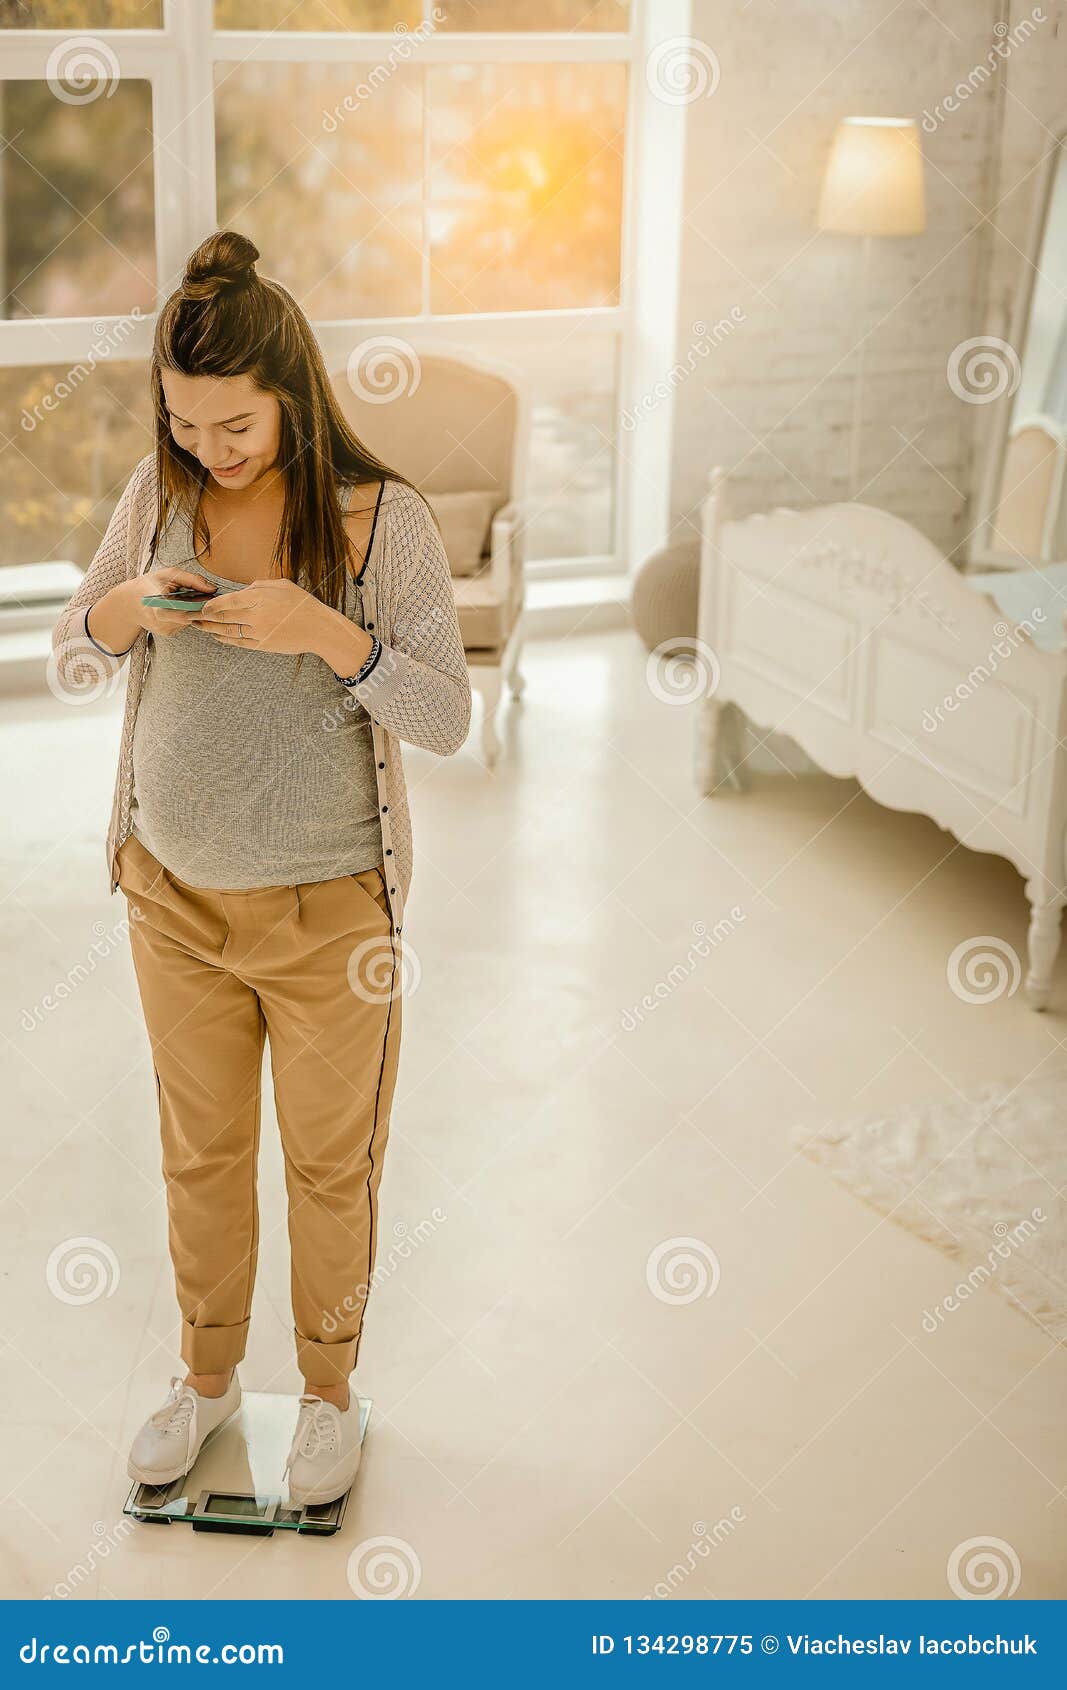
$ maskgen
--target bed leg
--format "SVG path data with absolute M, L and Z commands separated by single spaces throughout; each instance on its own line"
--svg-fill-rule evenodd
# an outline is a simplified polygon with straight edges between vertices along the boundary
M 698 791 L 705 796 L 713 796 L 720 787 L 727 786 L 741 793 L 748 788 L 743 759 L 743 717 L 736 704 L 711 697 L 702 700 L 698 707 L 695 749 L 695 772 Z
M 1028 969 L 1025 984 L 1025 995 L 1030 1007 L 1039 1011 L 1047 1007 L 1051 994 L 1053 974 L 1061 943 L 1061 917 L 1067 898 L 1061 892 L 1049 897 L 1050 884 L 1043 876 L 1036 876 L 1026 881 L 1026 892 L 1031 911 L 1028 935 Z

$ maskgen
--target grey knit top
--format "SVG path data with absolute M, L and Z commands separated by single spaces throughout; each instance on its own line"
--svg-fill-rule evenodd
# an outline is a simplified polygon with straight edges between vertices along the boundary
M 370 719 L 364 706 L 338 686 L 337 678 L 320 658 L 249 650 L 220 642 L 193 624 L 173 635 L 154 639 L 134 733 L 131 831 L 174 877 L 194 887 L 227 890 L 315 882 L 359 872 L 383 864 L 383 847 Z M 202 576 L 225 595 L 248 585 L 213 574 L 196 560 L 189 517 L 177 513 L 160 536 L 155 567 L 179 567 Z M 360 586 L 349 576 L 344 613 L 363 626 Z

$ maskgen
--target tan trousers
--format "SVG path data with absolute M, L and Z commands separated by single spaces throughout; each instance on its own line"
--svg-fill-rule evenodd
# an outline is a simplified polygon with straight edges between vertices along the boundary
M 378 1194 L 397 1070 L 401 1029 L 401 961 L 379 868 L 319 882 L 242 891 L 202 890 L 177 881 L 132 834 L 118 851 L 116 878 L 129 904 L 131 947 L 156 1075 L 172 1257 L 182 1318 L 182 1357 L 192 1372 L 225 1372 L 244 1355 L 257 1258 L 258 1218 L 256 1190 L 264 1036 L 269 1040 L 276 1107 L 285 1161 L 297 1361 L 309 1388 L 339 1384 L 355 1366 L 376 1248 Z

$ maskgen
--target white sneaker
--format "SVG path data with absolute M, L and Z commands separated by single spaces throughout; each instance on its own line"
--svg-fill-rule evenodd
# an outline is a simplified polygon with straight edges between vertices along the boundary
M 171 1381 L 171 1389 L 165 1402 L 146 1422 L 134 1439 L 128 1462 L 128 1474 L 134 1480 L 156 1487 L 164 1486 L 187 1473 L 195 1461 L 205 1441 L 237 1411 L 241 1402 L 241 1389 L 235 1371 L 226 1392 L 217 1398 L 203 1396 L 175 1376 Z
M 358 1397 L 352 1391 L 348 1409 L 343 1412 L 313 1393 L 302 1396 L 296 1430 L 286 1467 L 289 1478 L 289 1499 L 296 1506 L 321 1505 L 338 1499 L 350 1488 L 359 1466 L 361 1457 L 360 1412 Z

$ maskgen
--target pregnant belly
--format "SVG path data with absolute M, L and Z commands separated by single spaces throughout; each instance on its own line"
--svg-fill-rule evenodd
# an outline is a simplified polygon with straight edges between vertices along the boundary
M 223 884 L 238 885 L 242 862 L 281 863 L 341 855 L 359 827 L 377 817 L 378 803 L 370 720 L 349 718 L 341 732 L 324 733 L 319 711 L 312 720 L 261 721 L 240 734 L 223 718 L 211 732 L 156 727 L 153 710 L 138 717 L 133 746 L 134 824 L 163 862 L 193 861 L 215 866 Z

